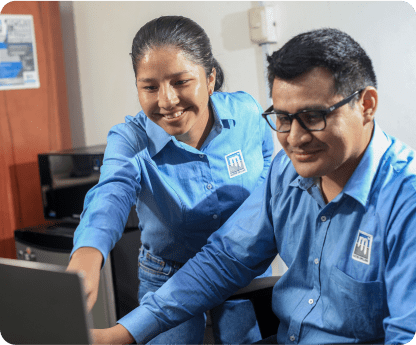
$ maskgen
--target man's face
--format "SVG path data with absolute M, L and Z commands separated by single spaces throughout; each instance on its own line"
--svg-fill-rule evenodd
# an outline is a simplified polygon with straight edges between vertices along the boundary
M 291 160 L 298 174 L 304 177 L 322 177 L 322 183 L 326 179 L 331 180 L 342 186 L 348 181 L 359 162 L 370 140 L 372 125 L 363 115 L 363 108 L 355 104 L 352 109 L 349 103 L 328 114 L 326 128 L 322 131 L 308 131 L 301 127 L 297 120 L 293 120 L 290 133 L 277 133 L 278 139 L 286 153 Z M 292 114 L 307 109 L 326 109 L 345 98 L 340 95 L 334 95 L 334 82 L 331 73 L 324 68 L 318 67 L 301 76 L 289 81 L 274 79 L 272 94 L 274 109 L 288 112 Z

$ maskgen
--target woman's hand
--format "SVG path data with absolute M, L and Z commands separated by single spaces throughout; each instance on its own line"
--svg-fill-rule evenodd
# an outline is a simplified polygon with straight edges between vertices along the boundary
M 104 329 L 92 329 L 91 332 L 93 344 L 129 344 L 134 342 L 135 340 L 127 330 L 126 328 L 119 324 L 115 326 L 110 328 Z
M 100 274 L 102 264 L 103 260 L 103 257 L 100 251 L 94 248 L 90 247 L 81 247 L 74 252 L 72 256 L 69 264 L 66 271 L 73 271 L 80 272 L 84 275 L 83 283 L 84 287 L 84 291 L 87 297 L 87 307 L 88 313 L 92 309 L 97 299 L 99 286 Z
M 94 344 L 112 344 L 112 342 L 108 339 L 112 336 L 111 335 L 109 332 L 110 329 L 91 329 L 90 332 L 91 332 L 92 342 Z

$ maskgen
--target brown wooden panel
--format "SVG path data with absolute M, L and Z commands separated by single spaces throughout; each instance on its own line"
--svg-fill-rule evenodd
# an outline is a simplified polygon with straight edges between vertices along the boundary
M 13 195 L 11 191 L 10 176 L 9 172 L 7 168 L 13 164 L 13 153 L 8 122 L 8 118 L 4 115 L 0 115 L 0 257 L 5 257 L 14 258 L 15 252 L 11 235 L 11 229 L 15 228 L 14 215 Z M 0 111 L 5 108 L 6 99 L 4 93 L 0 91 Z
M 42 215 L 40 185 L 37 167 L 37 154 L 54 150 L 66 149 L 71 147 L 71 141 L 62 42 L 59 8 L 59 3 L 55 1 L 47 2 L 15 1 L 4 5 L 1 14 L 32 14 L 34 21 L 38 66 L 39 70 L 40 88 L 36 89 L 29 89 L 0 91 L 0 147 L 1 145 L 0 157 L 5 164 L 0 164 L 0 190 L 1 194 L 0 209 L 1 224 L 0 233 L 0 256 L 10 257 L 14 256 L 14 247 L 10 248 L 13 231 L 18 228 L 46 223 Z

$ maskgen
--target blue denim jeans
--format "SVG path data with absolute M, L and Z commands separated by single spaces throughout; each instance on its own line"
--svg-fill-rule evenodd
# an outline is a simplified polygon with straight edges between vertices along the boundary
M 234 300 L 227 301 L 211 310 L 211 316 L 214 338 L 216 344 L 250 344 L 262 339 L 255 315 L 252 303 L 248 300 Z M 145 294 L 150 291 L 154 292 L 179 270 L 182 265 L 178 263 L 157 257 L 149 253 L 146 249 L 142 248 L 139 257 L 139 278 L 140 282 L 138 296 L 139 302 Z M 147 344 L 203 344 L 206 319 L 206 314 L 201 314 L 158 336 Z

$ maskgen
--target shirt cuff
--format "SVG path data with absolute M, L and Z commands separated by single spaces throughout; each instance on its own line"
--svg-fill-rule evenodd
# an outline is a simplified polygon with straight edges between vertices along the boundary
M 147 309 L 143 307 L 138 307 L 122 318 L 117 322 L 127 329 L 136 341 L 137 344 L 143 344 L 148 342 L 162 332 L 163 332 L 156 317 Z
M 108 257 L 109 252 L 112 250 L 111 240 L 109 240 L 105 237 L 98 234 L 92 229 L 82 229 L 79 233 L 75 232 L 74 239 L 74 246 L 70 254 L 70 259 L 74 252 L 78 249 L 82 247 L 91 247 L 96 249 L 100 251 L 103 256 L 103 263 L 102 267 L 104 267 Z

